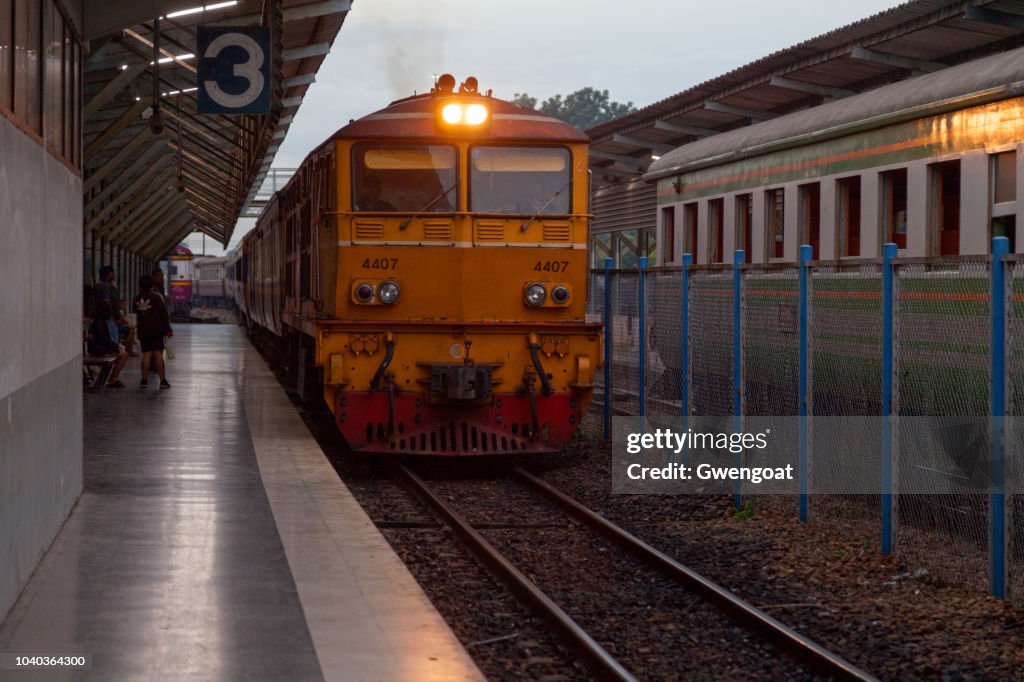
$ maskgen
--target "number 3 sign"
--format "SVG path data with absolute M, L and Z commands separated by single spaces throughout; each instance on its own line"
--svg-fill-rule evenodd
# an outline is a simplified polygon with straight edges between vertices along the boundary
M 197 30 L 197 53 L 198 105 L 199 113 L 232 114 L 267 114 L 270 109 L 270 50 L 269 29 L 265 27 L 251 28 L 247 27 L 199 26 Z

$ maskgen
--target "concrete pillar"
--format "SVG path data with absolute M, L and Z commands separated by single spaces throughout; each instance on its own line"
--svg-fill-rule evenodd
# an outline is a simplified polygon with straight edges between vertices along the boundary
M 991 201 L 989 156 L 983 149 L 965 153 L 961 160 L 960 215 L 960 253 L 964 255 L 989 253 L 991 247 L 990 211 Z
M 930 229 L 928 204 L 931 193 L 930 170 L 926 161 L 914 162 L 908 166 L 907 232 L 907 256 L 924 256 L 937 252 L 937 235 L 929 235 Z
M 752 243 L 750 247 L 752 252 L 751 263 L 763 263 L 767 261 L 766 207 L 766 191 L 762 188 L 757 188 L 752 193 L 752 214 L 751 239 Z
M 736 194 L 729 194 L 724 197 L 723 206 L 722 226 L 723 232 L 723 252 L 722 257 L 724 262 L 728 263 L 732 263 L 732 255 L 736 248 L 737 238 L 737 226 L 738 222 L 736 218 Z
M 821 260 L 834 260 L 838 258 L 839 251 L 838 246 L 839 242 L 837 230 L 836 188 L 837 184 L 835 178 L 823 178 L 820 184 L 819 207 L 820 214 L 819 237 L 819 255 Z
M 705 264 L 710 262 L 710 253 L 709 246 L 710 242 L 709 229 L 709 208 L 707 199 L 700 199 L 697 203 L 697 243 L 695 251 L 695 262 L 701 264 Z
M 784 243 L 783 256 L 786 261 L 795 262 L 798 258 L 800 237 L 799 230 L 799 187 L 795 182 L 784 186 Z
M 882 257 L 881 246 L 882 240 L 880 214 L 880 180 L 878 172 L 874 170 L 869 170 L 861 175 L 861 233 L 860 237 L 861 257 Z

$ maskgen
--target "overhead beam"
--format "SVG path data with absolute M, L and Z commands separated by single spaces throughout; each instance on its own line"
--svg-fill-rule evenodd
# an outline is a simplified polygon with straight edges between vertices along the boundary
M 127 168 L 94 196 L 89 199 L 84 208 L 84 213 L 86 217 L 99 208 L 104 201 L 122 190 L 135 179 L 137 173 L 145 167 L 152 167 L 156 165 L 160 165 L 159 160 L 154 160 L 153 156 L 159 156 L 159 152 L 166 149 L 166 145 L 161 139 L 151 145 L 145 152 L 137 156 Z
M 649 160 L 609 153 L 591 149 L 589 152 L 590 157 L 605 159 L 614 161 L 640 169 L 641 171 L 645 171 L 649 165 Z
M 594 166 L 593 172 L 598 175 L 606 175 L 631 180 L 639 179 L 643 173 L 635 172 L 623 169 L 611 167 L 598 167 Z
M 721 131 L 694 126 L 680 125 L 658 119 L 654 121 L 654 128 L 660 130 L 676 133 L 682 135 L 701 137 L 706 137 L 714 135 Z
M 169 58 L 177 65 L 195 74 L 197 73 L 197 68 L 185 61 L 180 59 L 175 55 L 161 46 L 160 53 Z M 153 48 L 153 42 L 131 29 L 124 29 L 124 33 L 138 41 L 151 49 Z
M 850 56 L 854 59 L 927 73 L 934 72 L 944 69 L 947 65 L 941 63 L 910 58 L 866 48 L 856 45 L 852 50 Z
M 281 16 L 285 22 L 319 17 L 324 15 L 351 11 L 351 0 L 326 0 L 328 1 L 284 9 Z M 246 16 L 231 18 L 216 22 L 215 25 L 244 25 L 259 22 L 263 19 L 260 14 L 251 14 Z
M 965 9 L 964 16 L 965 19 L 985 23 L 1007 27 L 1019 30 L 1024 29 L 1024 16 L 1009 13 L 983 7 L 973 6 L 969 6 Z
M 103 226 L 103 232 L 108 227 L 113 227 L 116 222 L 122 219 L 135 203 L 138 198 L 147 196 L 145 188 L 154 184 L 160 185 L 166 183 L 174 174 L 174 169 L 169 167 L 165 164 L 154 164 L 138 177 L 120 194 L 116 200 L 98 210 L 85 224 L 86 235 L 93 230 Z M 153 182 L 153 176 L 158 173 L 162 174 Z M 113 214 L 110 220 L 107 218 Z
M 132 64 L 122 71 L 105 85 L 100 91 L 95 94 L 83 108 L 82 113 L 83 119 L 88 119 L 95 115 L 101 108 L 141 74 L 147 67 L 143 64 Z
M 286 89 L 297 86 L 306 85 L 310 85 L 316 82 L 316 73 L 307 73 L 305 74 L 301 74 L 284 79 L 282 86 Z
M 704 103 L 704 108 L 710 111 L 729 114 L 752 119 L 752 120 L 761 121 L 769 120 L 776 117 L 776 114 L 762 110 L 758 110 L 726 104 L 719 102 L 709 101 Z
M 135 209 L 151 195 L 151 187 L 164 185 L 174 177 L 174 169 L 166 164 L 154 164 L 133 182 L 113 201 L 102 208 L 87 221 L 85 227 L 86 234 L 96 231 L 98 235 L 102 235 L 111 229 Z M 152 179 L 157 173 L 161 173 L 156 179 Z
M 147 208 L 144 214 L 140 214 L 139 220 L 125 222 L 117 228 L 116 238 L 127 245 L 131 245 L 137 242 L 138 238 L 150 228 L 155 220 L 165 217 L 170 213 L 180 212 L 182 208 L 187 206 L 180 194 L 172 190 L 163 192 L 156 202 Z
M 113 171 L 141 145 L 145 142 L 154 140 L 147 127 L 139 130 L 129 143 L 120 149 L 117 153 L 91 172 L 83 182 L 82 192 L 85 196 Z M 158 142 L 153 145 L 163 144 Z
M 659 155 L 667 153 L 676 148 L 672 146 L 619 134 L 613 134 L 612 141 L 620 144 L 648 150 Z
M 295 48 L 290 48 L 282 50 L 281 56 L 284 61 L 291 61 L 328 54 L 330 50 L 330 43 L 326 42 L 317 43 Z
M 161 256 L 191 231 L 186 228 L 194 222 L 194 216 L 188 211 L 187 207 L 183 207 L 181 211 L 173 212 L 166 217 L 162 217 L 158 222 L 164 225 L 171 225 L 169 229 L 159 229 L 155 230 L 141 241 L 137 250 L 144 253 L 151 254 L 155 258 Z
M 151 198 L 139 206 L 133 215 L 128 216 L 107 233 L 107 238 L 113 241 L 127 241 L 135 232 L 134 226 L 142 227 L 149 224 L 155 216 L 164 211 L 175 202 L 182 202 L 182 197 L 173 189 L 176 183 L 172 181 L 159 188 L 151 194 Z
M 857 93 L 854 91 L 847 89 L 816 84 L 789 78 L 781 76 L 773 75 L 770 81 L 771 86 L 782 88 L 794 91 L 817 95 L 831 99 L 837 99 L 847 97 Z
M 148 101 L 137 101 L 91 142 L 86 146 L 83 155 L 84 159 L 88 160 L 101 150 L 125 128 L 138 120 L 145 109 L 151 105 Z
M 285 109 L 296 108 L 300 106 L 304 98 L 300 96 L 296 96 L 282 99 L 281 102 L 282 108 Z
M 175 220 L 180 220 L 182 216 L 187 215 L 192 218 L 190 208 L 184 203 L 176 203 L 157 215 L 148 223 L 133 231 L 126 242 L 129 249 L 138 252 L 142 251 L 145 245 L 153 241 L 157 235 L 161 234 L 161 230 L 153 228 L 157 225 L 166 225 Z

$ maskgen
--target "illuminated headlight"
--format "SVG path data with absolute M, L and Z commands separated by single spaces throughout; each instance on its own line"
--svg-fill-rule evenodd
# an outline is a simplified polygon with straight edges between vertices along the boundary
M 442 117 L 447 124 L 456 124 L 462 121 L 463 115 L 463 109 L 461 105 L 454 103 L 449 103 L 444 106 L 442 110 Z
M 568 302 L 570 298 L 570 293 L 567 287 L 560 285 L 553 288 L 551 295 L 552 301 L 557 304 L 564 304 Z
M 547 296 L 546 288 L 541 284 L 535 283 L 530 285 L 529 285 L 525 291 L 525 298 L 528 304 L 535 306 L 539 306 L 543 305 Z
M 488 111 L 486 107 L 480 104 L 471 104 L 466 108 L 465 115 L 466 123 L 473 125 L 478 125 L 483 123 L 488 118 Z
M 382 303 L 390 305 L 395 303 L 398 299 L 400 295 L 400 287 L 398 283 L 392 280 L 388 280 L 381 284 L 378 290 L 378 297 Z
M 355 290 L 355 296 L 358 301 L 362 303 L 369 303 L 373 298 L 374 292 L 373 288 L 370 284 L 364 283 L 357 286 Z

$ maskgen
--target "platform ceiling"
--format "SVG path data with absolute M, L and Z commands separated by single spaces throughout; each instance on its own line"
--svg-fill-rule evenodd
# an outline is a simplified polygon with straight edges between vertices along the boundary
M 777 52 L 629 114 L 586 131 L 591 138 L 591 167 L 597 180 L 604 183 L 634 179 L 646 172 L 654 156 L 660 156 L 689 142 L 838 99 L 921 74 L 932 73 L 963 62 L 1024 45 L 1024 0 L 914 0 Z
M 222 2 L 207 2 L 207 10 L 174 16 L 175 12 L 201 6 L 196 0 L 154 1 L 86 3 L 83 20 L 88 49 L 84 62 L 83 93 L 85 232 L 148 258 L 159 258 L 192 231 L 201 231 L 227 245 L 238 218 L 255 195 L 292 120 L 351 9 L 351 0 L 241 0 L 232 6 L 213 8 Z M 214 23 L 236 26 L 271 25 L 276 58 L 272 63 L 272 112 L 268 115 L 203 115 L 197 114 L 195 42 L 196 25 Z M 164 131 L 155 135 L 145 118 L 154 98 L 153 50 L 154 20 L 140 18 L 161 16 L 160 47 L 164 62 L 159 66 L 158 86 Z

